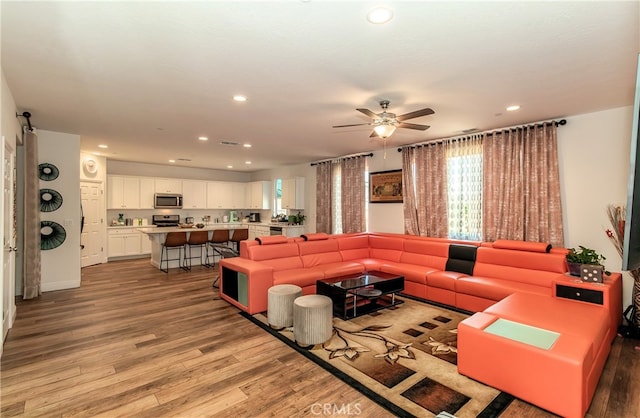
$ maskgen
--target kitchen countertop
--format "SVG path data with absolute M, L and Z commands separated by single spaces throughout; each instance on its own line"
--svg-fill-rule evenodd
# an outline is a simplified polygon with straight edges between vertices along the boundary
M 157 226 L 153 225 L 144 225 L 140 226 L 136 225 L 109 225 L 108 224 L 107 229 L 126 229 L 145 228 L 154 228 Z
M 141 226 L 136 227 L 138 231 L 148 234 L 162 234 L 172 232 L 182 232 L 205 231 L 210 231 L 218 229 L 248 229 L 248 223 L 237 223 L 215 223 L 207 225 L 203 228 L 196 228 L 195 226 L 191 228 L 169 227 L 158 227 L 154 226 L 140 227 Z
M 236 222 L 231 223 L 211 223 L 203 228 L 202 229 L 210 231 L 216 229 L 244 229 L 250 226 L 256 226 L 269 227 L 273 226 L 287 228 L 303 228 L 305 225 L 293 225 L 286 222 L 256 222 L 252 223 Z M 134 225 L 109 225 L 106 229 L 146 229 L 153 228 L 155 233 L 166 232 L 177 230 L 185 231 L 194 230 L 198 230 L 198 228 L 161 227 L 159 228 L 155 225 L 146 225 L 142 226 Z M 155 231 L 156 227 L 160 230 Z

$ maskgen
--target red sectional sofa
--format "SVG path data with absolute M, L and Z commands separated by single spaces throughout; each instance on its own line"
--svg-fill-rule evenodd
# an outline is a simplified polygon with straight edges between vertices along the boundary
M 373 270 L 404 275 L 405 279 L 404 294 L 474 312 L 482 311 L 511 294 L 518 292 L 555 296 L 560 288 L 579 286 L 568 274 L 565 257 L 567 250 L 563 248 L 551 249 L 548 244 L 506 240 L 489 243 L 451 240 L 384 233 L 359 233 L 338 235 L 308 234 L 302 238 L 286 238 L 281 236 L 261 237 L 254 241 L 241 241 L 240 256 L 220 261 L 221 297 L 250 314 L 266 311 L 267 305 L 267 288 L 277 284 L 295 284 L 300 286 L 305 294 L 314 294 L 317 280 Z M 607 279 L 608 285 L 603 288 L 602 305 L 609 311 L 613 336 L 622 318 L 621 297 L 621 278 L 619 273 L 614 273 Z M 236 280 L 239 272 L 241 281 Z
M 562 415 L 581 416 L 587 411 L 622 316 L 621 274 L 613 273 L 601 284 L 583 283 L 567 274 L 566 248 L 552 249 L 548 244 L 505 240 L 490 243 L 448 240 L 396 234 L 360 233 L 338 235 L 308 234 L 300 238 L 262 237 L 240 243 L 240 256 L 221 260 L 219 266 L 221 298 L 251 314 L 266 311 L 268 288 L 278 284 L 297 284 L 306 295 L 315 293 L 317 280 L 374 270 L 403 275 L 405 280 L 404 294 L 476 313 L 462 322 L 458 330 L 459 349 L 458 356 L 459 372 Z M 560 335 L 552 348 L 544 350 L 507 337 L 493 335 L 486 329 L 494 323 L 503 321 L 534 327 Z M 548 383 L 556 373 L 556 369 L 565 367 L 567 374 L 561 381 L 572 392 L 557 390 L 562 396 L 555 396 Z M 478 345 L 482 345 L 488 357 L 479 356 Z M 491 354 L 496 358 L 495 368 L 489 365 Z

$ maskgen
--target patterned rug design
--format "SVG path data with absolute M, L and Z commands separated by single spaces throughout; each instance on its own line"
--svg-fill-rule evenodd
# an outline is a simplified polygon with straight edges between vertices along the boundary
M 404 298 L 404 304 L 346 321 L 337 318 L 333 319 L 333 336 L 324 344 L 301 348 L 294 340 L 292 327 L 275 331 L 267 323 L 266 313 L 251 315 L 240 313 L 356 388 L 398 416 L 433 417 L 442 411 L 460 417 L 497 417 L 511 401 L 512 397 L 457 373 L 457 324 L 468 315 L 436 306 Z

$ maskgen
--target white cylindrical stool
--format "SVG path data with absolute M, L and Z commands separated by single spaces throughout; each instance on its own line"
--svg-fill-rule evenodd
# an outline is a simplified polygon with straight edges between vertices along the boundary
M 307 295 L 296 298 L 294 302 L 294 316 L 293 320 L 294 334 L 294 338 L 297 343 L 302 346 L 307 346 L 324 343 L 331 337 L 333 329 L 332 318 L 332 301 L 329 297 L 321 295 Z
M 280 328 L 291 327 L 293 324 L 293 305 L 294 301 L 297 297 L 302 296 L 302 290 L 299 286 L 288 284 L 274 285 L 268 289 L 268 305 L 267 316 L 269 325 L 273 328 L 280 329 Z

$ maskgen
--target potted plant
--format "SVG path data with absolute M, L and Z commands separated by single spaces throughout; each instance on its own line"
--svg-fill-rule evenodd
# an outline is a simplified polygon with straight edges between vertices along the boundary
M 580 265 L 584 264 L 593 265 L 604 266 L 602 263 L 606 258 L 592 249 L 581 246 L 580 245 L 577 250 L 574 248 L 570 248 L 566 257 L 568 264 L 570 274 L 574 276 L 580 276 Z M 605 271 L 605 274 L 611 274 Z
M 300 212 L 296 213 L 298 214 L 291 215 L 290 214 L 289 219 L 291 223 L 292 221 L 293 225 L 303 225 L 306 216 Z

